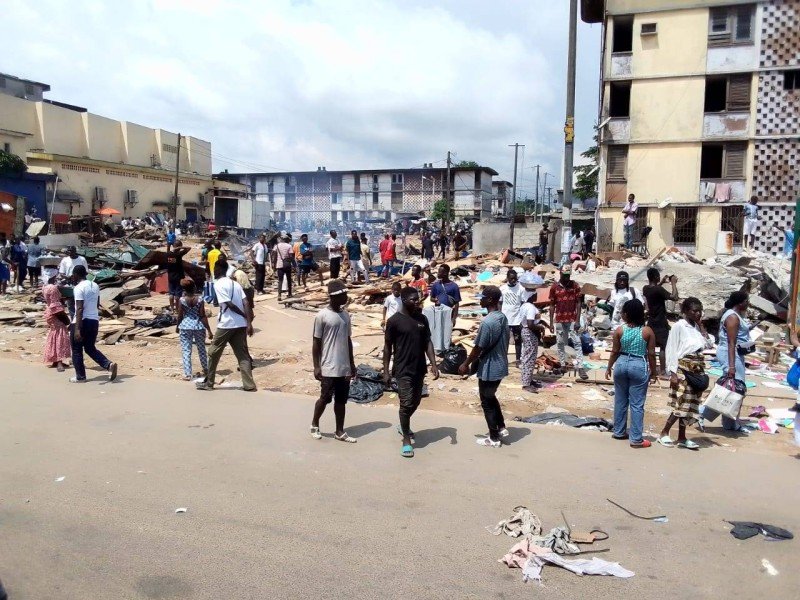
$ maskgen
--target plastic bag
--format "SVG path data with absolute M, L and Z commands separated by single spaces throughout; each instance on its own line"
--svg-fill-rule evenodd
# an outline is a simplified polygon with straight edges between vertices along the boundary
M 798 386 L 800 383 L 800 360 L 799 358 L 791 368 L 787 374 L 786 379 L 787 384 L 793 389 L 798 390 Z
M 724 376 L 717 381 L 717 382 L 703 404 L 704 410 L 707 409 L 714 415 L 712 419 L 707 413 L 708 420 L 713 421 L 717 415 L 723 415 L 733 419 L 737 418 L 741 409 L 743 399 L 746 394 L 746 384 L 742 381 Z
M 440 371 L 447 374 L 458 374 L 458 368 L 467 358 L 467 351 L 461 344 L 452 346 L 444 352 L 444 357 L 439 366 Z

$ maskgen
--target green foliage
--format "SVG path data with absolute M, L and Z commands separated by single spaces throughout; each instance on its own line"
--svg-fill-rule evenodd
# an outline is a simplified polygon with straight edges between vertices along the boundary
M 431 217 L 433 220 L 452 221 L 454 217 L 454 213 L 453 209 L 445 198 L 441 198 L 435 202 L 431 213 Z
M 591 161 L 587 164 L 578 166 L 573 169 L 576 175 L 575 186 L 573 192 L 573 197 L 582 200 L 598 197 L 598 189 L 599 173 L 598 162 L 599 156 L 598 135 L 595 133 L 594 140 L 596 144 L 580 154 L 581 156 Z
M 473 161 L 462 160 L 454 165 L 455 167 L 466 168 L 476 168 L 480 166 L 477 162 Z
M 20 174 L 27 171 L 27 166 L 23 160 L 17 155 L 0 150 L 0 173 L 5 174 Z

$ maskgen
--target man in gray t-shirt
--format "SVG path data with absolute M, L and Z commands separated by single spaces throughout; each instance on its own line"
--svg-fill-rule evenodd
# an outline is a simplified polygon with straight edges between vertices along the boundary
M 318 313 L 314 321 L 312 354 L 315 379 L 321 382 L 321 394 L 315 405 L 310 432 L 313 439 L 321 439 L 319 421 L 327 405 L 333 400 L 336 426 L 334 439 L 355 444 L 356 439 L 350 437 L 344 430 L 346 403 L 349 395 L 350 379 L 356 376 L 351 335 L 351 320 L 344 307 L 348 300 L 346 285 L 340 279 L 333 279 L 328 284 L 329 305 Z
M 477 444 L 492 447 L 501 447 L 500 437 L 507 437 L 509 433 L 506 427 L 496 392 L 502 379 L 508 375 L 508 360 L 509 330 L 508 319 L 499 309 L 502 292 L 495 286 L 487 286 L 482 293 L 481 306 L 487 309 L 488 313 L 481 323 L 476 337 L 473 349 L 467 359 L 458 369 L 462 375 L 467 375 L 473 362 L 478 361 L 477 375 L 480 399 L 489 430 L 489 436 L 477 440 Z

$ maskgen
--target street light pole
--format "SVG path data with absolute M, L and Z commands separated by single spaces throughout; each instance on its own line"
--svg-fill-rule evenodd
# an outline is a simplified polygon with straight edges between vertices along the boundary
M 575 97 L 576 63 L 577 13 L 578 0 L 570 0 L 568 44 L 567 81 L 566 110 L 564 129 L 563 199 L 562 212 L 561 265 L 569 261 L 569 245 L 572 227 L 572 191 L 574 148 L 574 119 Z
M 513 191 L 512 196 L 511 216 L 510 235 L 509 250 L 513 250 L 514 244 L 514 224 L 516 212 L 517 184 L 517 177 L 518 155 L 519 148 L 525 146 L 518 143 L 509 145 L 509 147 L 515 147 L 514 164 Z

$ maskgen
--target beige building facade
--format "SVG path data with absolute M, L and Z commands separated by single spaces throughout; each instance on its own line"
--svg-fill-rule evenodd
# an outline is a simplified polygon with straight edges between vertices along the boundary
M 800 194 L 800 0 L 737 1 L 639 0 L 582 0 L 582 20 L 604 24 L 599 120 L 601 147 L 598 228 L 598 245 L 607 250 L 623 241 L 622 205 L 632 192 L 641 208 L 634 237 L 646 226 L 654 228 L 648 239 L 650 251 L 672 244 L 705 258 L 717 252 L 720 231 L 734 233 L 734 252 L 741 244 L 744 202 L 755 194 L 762 205 L 757 248 L 777 254 L 782 248 L 782 236 L 773 229 L 792 226 L 795 202 Z
M 124 216 L 139 217 L 151 212 L 169 214 L 172 208 L 178 155 L 178 134 L 133 123 L 115 120 L 91 113 L 83 108 L 43 99 L 42 94 L 49 86 L 4 75 L 5 86 L 0 87 L 0 148 L 19 156 L 27 163 L 29 172 L 58 175 L 57 185 L 48 201 L 48 211 L 56 215 L 89 215 L 103 207 L 114 208 Z M 202 218 L 214 218 L 216 198 L 242 199 L 242 204 L 248 203 L 245 186 L 212 180 L 211 143 L 191 136 L 181 136 L 178 192 L 177 219 L 193 221 Z M 250 228 L 247 206 L 237 207 L 235 223 L 226 224 L 238 225 L 239 213 L 245 220 L 240 226 Z

